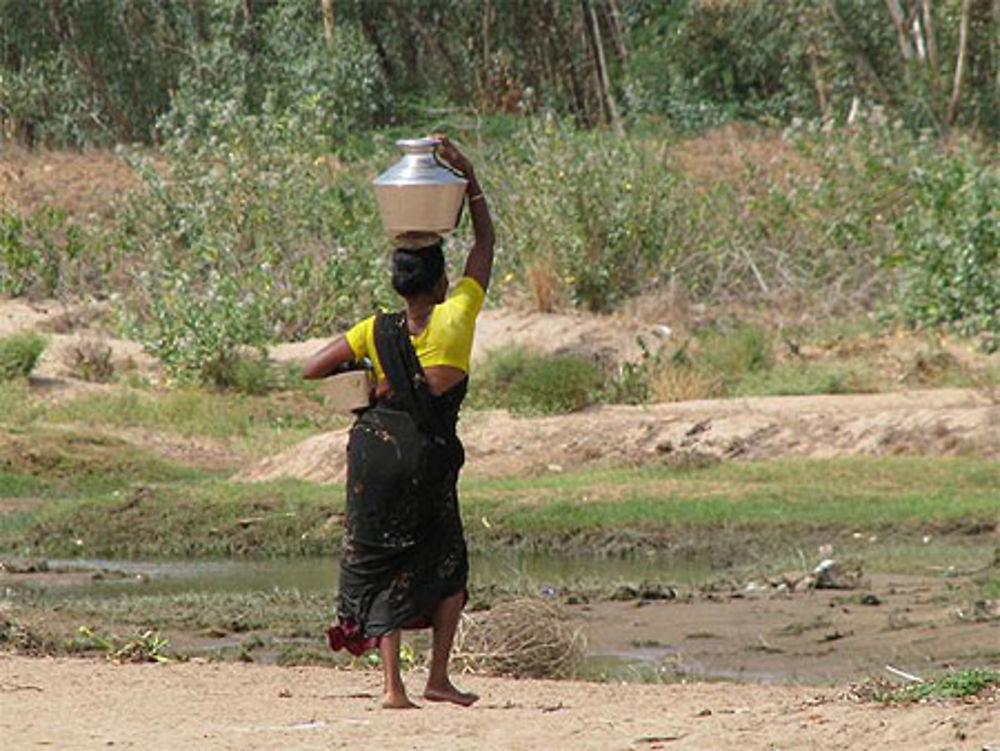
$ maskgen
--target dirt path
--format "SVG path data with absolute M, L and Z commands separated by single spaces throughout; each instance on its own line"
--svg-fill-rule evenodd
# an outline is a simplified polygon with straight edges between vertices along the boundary
M 303 667 L 287 668 L 246 664 L 117 665 L 95 660 L 37 659 L 0 655 L 0 745 L 7 749 L 51 748 L 62 749 L 133 748 L 144 749 L 315 749 L 319 748 L 496 749 L 818 749 L 980 749 L 1000 747 L 1000 713 L 995 703 L 937 704 L 891 707 L 859 703 L 836 691 L 793 686 L 700 684 L 624 685 L 464 677 L 462 685 L 480 693 L 483 700 L 470 710 L 427 704 L 420 711 L 390 712 L 377 708 L 378 676 L 374 673 Z M 415 672 L 406 677 L 412 693 L 418 691 L 424 676 Z

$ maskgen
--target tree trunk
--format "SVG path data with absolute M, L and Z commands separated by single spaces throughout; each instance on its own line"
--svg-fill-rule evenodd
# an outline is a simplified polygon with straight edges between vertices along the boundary
M 206 8 L 202 0 L 188 0 L 189 11 L 192 17 L 194 26 L 195 36 L 198 42 L 203 44 L 209 42 L 209 34 L 206 15 Z
M 964 72 L 968 40 L 968 31 L 971 0 L 962 0 L 959 33 L 959 43 L 953 80 L 952 93 L 948 104 L 946 122 L 949 127 L 953 125 L 957 117 L 961 98 L 962 81 Z
M 619 58 L 622 62 L 627 62 L 629 55 L 628 47 L 625 42 L 625 34 L 620 11 L 615 0 L 608 0 L 609 12 L 611 23 L 613 42 L 618 52 Z
M 482 25 L 483 61 L 484 68 L 488 73 L 490 65 L 491 45 L 490 32 L 491 34 L 491 20 L 493 12 L 492 4 L 492 0 L 485 0 L 484 4 Z
M 825 118 L 828 113 L 828 102 L 826 94 L 826 88 L 818 58 L 819 56 L 815 46 L 811 44 L 806 52 L 809 63 L 812 76 L 817 97 L 817 102 L 821 115 Z
M 856 51 L 852 54 L 859 74 L 869 78 L 880 101 L 887 106 L 892 106 L 892 97 L 873 66 L 862 51 Z M 848 27 L 846 23 L 840 15 L 837 9 L 835 0 L 828 0 L 827 9 L 845 39 L 853 39 L 854 31 Z
M 334 0 L 321 0 L 322 11 L 324 26 L 324 35 L 327 46 L 331 46 L 333 42 L 334 30 Z
M 391 84 L 396 84 L 396 67 L 388 53 L 379 32 L 379 25 L 377 21 L 372 19 L 369 14 L 363 12 L 359 15 L 362 32 L 366 39 L 374 48 L 387 81 Z
M 589 36 L 595 61 L 598 90 L 608 120 L 618 135 L 624 135 L 624 131 L 613 94 L 609 77 L 597 15 L 589 0 L 581 0 L 584 14 L 584 26 L 589 28 Z
M 994 57 L 994 62 L 996 78 L 996 82 L 997 91 L 1000 92 L 1000 0 L 993 0 L 992 7 L 992 13 L 995 36 L 994 45 L 994 49 L 996 53 Z
M 899 0 L 885 0 L 889 12 L 898 35 L 900 51 L 904 60 L 908 61 L 912 59 L 913 55 L 913 51 L 908 36 L 906 26 L 906 20 Z
M 922 0 L 922 7 L 924 30 L 926 40 L 928 59 L 932 76 L 932 80 L 937 80 L 939 69 L 936 42 L 931 9 L 931 0 Z

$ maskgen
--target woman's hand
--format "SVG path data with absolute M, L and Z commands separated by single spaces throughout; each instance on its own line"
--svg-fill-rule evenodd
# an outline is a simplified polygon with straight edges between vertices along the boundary
M 457 149 L 447 136 L 436 136 L 441 142 L 438 148 L 438 155 L 470 181 L 474 176 L 474 169 L 472 164 L 468 158 Z

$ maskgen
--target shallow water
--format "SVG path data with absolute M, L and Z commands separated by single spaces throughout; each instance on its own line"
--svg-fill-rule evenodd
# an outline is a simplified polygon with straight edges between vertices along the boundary
M 776 551 L 771 558 L 736 568 L 714 569 L 706 562 L 662 554 L 625 557 L 565 557 L 507 552 L 472 556 L 470 585 L 474 595 L 493 586 L 515 594 L 557 598 L 565 594 L 603 590 L 605 595 L 624 583 L 636 588 L 643 583 L 690 590 L 706 582 L 728 581 L 720 596 L 682 600 L 682 604 L 608 601 L 600 597 L 572 611 L 573 622 L 585 628 L 591 652 L 581 676 L 603 680 L 654 681 L 735 679 L 765 682 L 853 680 L 858 670 L 885 660 L 884 634 L 891 631 L 893 648 L 925 659 L 954 660 L 952 645 L 963 644 L 968 653 L 974 626 L 960 626 L 946 613 L 953 582 L 990 566 L 994 556 L 994 536 L 881 540 L 868 534 L 840 541 L 833 550 Z M 8 585 L 7 596 L 15 596 L 18 588 L 33 590 L 50 603 L 69 600 L 197 593 L 248 593 L 284 590 L 333 595 L 337 587 L 337 559 L 155 561 L 129 561 L 82 559 L 48 560 L 49 574 Z M 875 589 L 884 605 L 873 607 L 857 606 L 858 592 L 818 592 L 770 600 L 765 578 L 780 571 L 803 572 L 815 566 L 821 554 L 858 563 L 881 584 Z M 211 647 L 238 647 L 245 637 L 235 633 L 230 643 L 216 639 Z M 920 586 L 897 585 L 908 578 L 921 578 Z M 984 643 L 995 644 L 995 631 L 991 629 Z
M 62 596 L 85 595 L 89 597 L 132 595 L 140 588 L 143 594 L 176 594 L 192 592 L 246 592 L 295 589 L 305 593 L 334 592 L 337 586 L 338 562 L 336 558 L 310 558 L 306 559 L 162 561 L 130 561 L 99 559 L 48 559 L 49 569 L 89 572 L 99 576 L 87 584 L 73 584 L 59 589 Z M 668 581 L 679 584 L 693 584 L 710 576 L 707 565 L 689 561 L 673 562 L 664 557 L 646 555 L 622 558 L 564 558 L 548 555 L 504 554 L 472 555 L 470 562 L 470 584 L 473 589 L 498 586 L 525 593 L 537 593 L 544 596 L 558 596 L 561 587 L 576 584 L 613 584 L 621 582 Z

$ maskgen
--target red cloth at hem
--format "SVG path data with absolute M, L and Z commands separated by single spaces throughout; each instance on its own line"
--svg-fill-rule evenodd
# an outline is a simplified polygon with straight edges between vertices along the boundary
M 345 649 L 354 656 L 360 656 L 365 652 L 378 646 L 380 637 L 364 637 L 360 625 L 352 621 L 340 621 L 338 624 L 328 629 L 327 634 L 328 643 L 331 650 L 335 651 Z
M 354 656 L 359 656 L 370 650 L 378 647 L 381 637 L 364 637 L 360 624 L 350 620 L 340 619 L 338 623 L 327 630 L 328 645 L 333 652 L 345 649 Z M 432 625 L 430 619 L 422 616 L 418 616 L 400 626 L 405 630 L 411 630 L 428 628 Z M 468 601 L 468 591 L 466 588 L 463 592 L 463 608 Z

